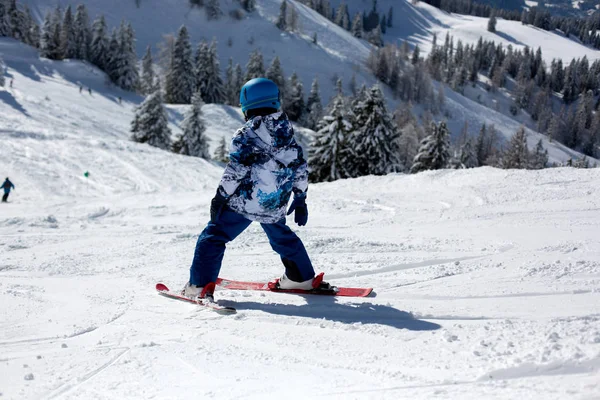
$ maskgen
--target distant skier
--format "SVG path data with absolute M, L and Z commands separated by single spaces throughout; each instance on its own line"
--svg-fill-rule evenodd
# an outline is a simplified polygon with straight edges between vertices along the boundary
M 276 83 L 264 78 L 257 78 L 249 81 L 241 88 L 240 101 L 247 123 L 234 134 L 230 149 L 230 159 L 210 208 L 211 219 L 197 241 L 189 279 L 182 292 L 186 296 L 192 298 L 203 298 L 213 293 L 227 243 L 233 240 L 254 221 L 259 222 L 267 235 L 272 248 L 280 255 L 286 271 L 277 284 L 280 289 L 316 289 L 331 290 L 329 284 L 322 282 L 323 274 L 316 276 L 311 261 L 301 240 L 286 224 L 286 206 L 293 192 L 294 198 L 287 214 L 295 213 L 295 222 L 300 226 L 306 225 L 309 216 L 306 202 L 308 183 L 307 165 L 302 149 L 295 140 L 293 128 L 286 115 L 280 111 L 280 93 Z
M 2 186 L 2 187 L 4 190 L 4 194 L 2 198 L 2 202 L 7 202 L 11 189 L 15 189 L 15 188 L 14 184 L 10 181 L 8 177 L 7 177 Z

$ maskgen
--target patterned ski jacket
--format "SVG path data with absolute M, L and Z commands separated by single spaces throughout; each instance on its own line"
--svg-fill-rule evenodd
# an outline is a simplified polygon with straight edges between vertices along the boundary
M 228 206 L 234 211 L 253 221 L 264 223 L 275 223 L 285 218 L 287 205 L 292 193 L 297 197 L 306 197 L 308 182 L 307 162 L 304 158 L 302 149 L 295 139 L 292 125 L 282 111 L 266 116 L 258 116 L 251 119 L 234 135 L 230 149 L 230 158 L 219 187 L 219 193 L 228 199 Z

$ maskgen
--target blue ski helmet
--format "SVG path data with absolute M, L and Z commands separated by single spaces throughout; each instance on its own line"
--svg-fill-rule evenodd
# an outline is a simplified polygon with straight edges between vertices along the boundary
M 279 110 L 281 106 L 280 101 L 280 93 L 276 84 L 271 80 L 264 78 L 256 78 L 247 82 L 242 88 L 240 92 L 240 103 L 243 113 L 251 109 L 264 108 L 273 108 Z

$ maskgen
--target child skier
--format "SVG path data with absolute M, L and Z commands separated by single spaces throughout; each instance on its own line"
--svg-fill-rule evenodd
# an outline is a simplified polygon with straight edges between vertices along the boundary
M 331 290 L 330 286 L 322 281 L 323 273 L 316 277 L 312 264 L 301 240 L 286 224 L 286 206 L 293 192 L 294 198 L 287 215 L 295 212 L 294 220 L 300 226 L 304 226 L 309 218 L 306 200 L 308 185 L 307 164 L 301 148 L 294 139 L 293 128 L 286 115 L 280 111 L 280 94 L 276 83 L 264 78 L 257 78 L 249 81 L 241 88 L 240 103 L 247 122 L 233 137 L 230 150 L 230 159 L 210 208 L 210 222 L 198 239 L 190 272 L 190 278 L 183 290 L 183 295 L 194 299 L 212 296 L 219 273 L 227 242 L 232 241 L 254 221 L 259 222 L 267 235 L 272 248 L 280 255 L 286 271 L 276 285 L 279 289 Z

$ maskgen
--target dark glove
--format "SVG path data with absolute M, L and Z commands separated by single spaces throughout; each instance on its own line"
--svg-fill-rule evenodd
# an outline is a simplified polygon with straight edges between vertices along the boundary
M 227 199 L 217 191 L 216 196 L 212 199 L 210 208 L 211 222 L 216 223 L 223 211 L 227 205 Z
M 307 224 L 308 216 L 308 209 L 305 200 L 305 198 L 301 198 L 295 197 L 286 215 L 289 215 L 295 211 L 294 221 L 300 226 L 304 226 Z

